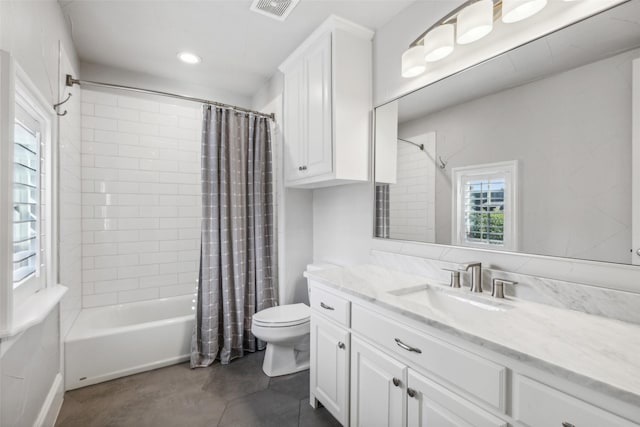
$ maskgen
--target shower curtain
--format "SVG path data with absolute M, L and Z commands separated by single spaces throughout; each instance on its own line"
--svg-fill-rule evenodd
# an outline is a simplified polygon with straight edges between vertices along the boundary
M 249 113 L 244 113 L 221 107 L 205 106 L 203 116 L 202 155 L 202 212 L 200 269 L 197 296 L 196 324 L 192 341 L 191 367 L 206 367 L 219 358 L 222 364 L 227 364 L 233 359 L 264 348 L 266 344 L 255 339 L 251 333 L 252 316 L 255 312 L 277 305 L 275 258 L 273 184 L 271 132 L 269 119 Z
M 375 236 L 381 238 L 389 238 L 390 228 L 390 199 L 389 201 L 390 193 L 389 184 L 376 184 L 375 187 Z

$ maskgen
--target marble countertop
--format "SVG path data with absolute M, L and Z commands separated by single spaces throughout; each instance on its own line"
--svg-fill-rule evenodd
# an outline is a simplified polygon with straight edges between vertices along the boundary
M 358 266 L 306 272 L 305 276 L 320 283 L 352 295 L 505 355 L 569 380 L 575 383 L 607 394 L 635 405 L 640 405 L 640 325 L 508 297 L 503 300 L 496 300 L 486 293 L 472 296 L 475 300 L 492 304 L 498 303 L 511 308 L 503 311 L 480 308 L 468 303 L 463 312 L 447 310 L 422 295 L 409 298 L 397 294 L 397 290 L 421 286 L 428 284 L 450 295 L 468 297 L 470 293 L 468 289 L 452 289 L 424 277 L 399 272 L 373 265 Z

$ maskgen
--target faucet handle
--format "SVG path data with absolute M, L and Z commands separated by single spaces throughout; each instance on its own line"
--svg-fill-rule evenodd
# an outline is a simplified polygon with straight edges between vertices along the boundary
M 491 296 L 497 298 L 503 298 L 505 297 L 504 292 L 504 285 L 514 285 L 518 282 L 495 278 L 492 281 L 492 287 Z
M 455 269 L 444 268 L 441 270 L 447 271 L 451 273 L 450 282 L 450 287 L 455 288 L 459 288 L 461 287 L 460 280 L 460 272 L 462 271 Z

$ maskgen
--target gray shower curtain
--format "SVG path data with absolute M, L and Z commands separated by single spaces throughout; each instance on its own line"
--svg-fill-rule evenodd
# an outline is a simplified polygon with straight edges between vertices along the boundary
M 273 183 L 271 133 L 269 118 L 219 107 L 205 106 L 203 116 L 202 159 L 202 213 L 200 270 L 197 297 L 196 325 L 192 342 L 191 367 L 209 366 L 218 357 L 223 365 L 247 352 L 252 352 L 264 348 L 265 344 L 255 339 L 250 331 L 253 313 L 277 304 L 275 261 Z
M 390 238 L 390 184 L 375 184 L 375 236 L 381 238 Z

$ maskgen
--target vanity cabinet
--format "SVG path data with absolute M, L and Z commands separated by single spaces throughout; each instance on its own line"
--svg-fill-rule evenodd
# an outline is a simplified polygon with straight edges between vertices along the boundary
M 623 419 L 574 397 L 534 380 L 521 375 L 516 375 L 514 379 L 514 418 L 525 426 L 561 426 L 570 427 L 593 426 L 622 427 L 633 427 L 638 425 Z
M 430 379 L 410 369 L 408 373 L 407 391 L 408 399 L 407 405 L 408 427 L 507 427 L 507 422 L 483 410 Z
M 311 312 L 311 404 L 315 407 L 319 400 L 344 426 L 365 427 L 387 426 L 412 427 L 638 427 L 636 416 L 623 403 L 525 365 L 518 360 L 478 347 L 387 309 L 309 279 Z M 626 414 L 627 419 L 615 414 Z
M 350 352 L 351 346 L 348 325 L 350 304 L 348 300 L 339 297 L 320 288 L 309 291 L 310 303 L 312 309 L 311 320 L 310 365 L 310 403 L 315 409 L 320 401 L 332 415 L 343 425 L 348 425 L 349 401 Z
M 507 422 L 488 413 L 425 376 L 420 374 L 401 362 L 388 355 L 354 335 L 352 339 L 351 356 L 351 426 L 430 427 L 507 427 Z
M 314 188 L 368 180 L 369 174 L 369 158 L 368 151 L 370 134 L 372 43 L 373 32 L 367 29 L 338 17 L 332 16 L 326 21 L 293 52 L 279 68 L 284 74 L 284 155 L 285 185 L 289 187 Z
M 405 408 L 406 402 L 407 367 L 358 338 L 353 336 L 351 351 L 351 426 L 378 426 L 401 427 L 405 426 L 406 414 Z

